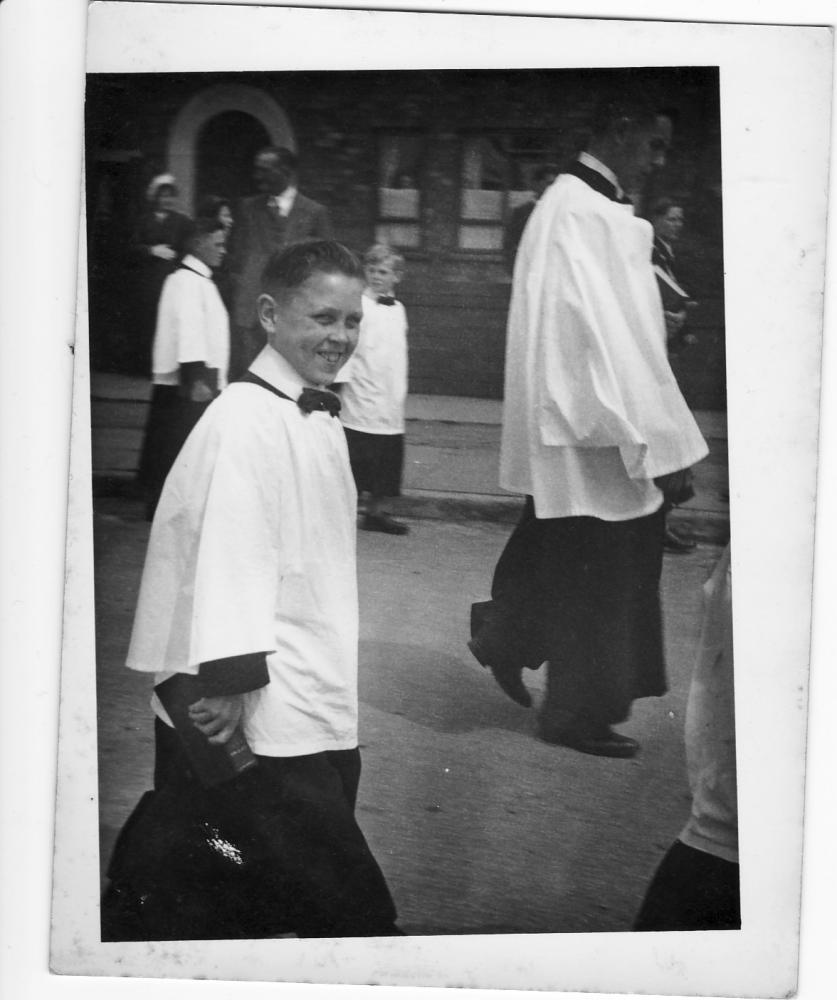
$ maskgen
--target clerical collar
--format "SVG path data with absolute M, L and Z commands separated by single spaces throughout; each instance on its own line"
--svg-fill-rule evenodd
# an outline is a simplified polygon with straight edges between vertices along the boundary
M 280 195 L 273 195 L 268 198 L 268 205 L 278 209 L 280 216 L 287 217 L 292 209 L 297 193 L 297 188 L 294 186 L 289 186 Z
M 181 262 L 181 266 L 207 278 L 212 278 L 212 271 L 206 263 L 191 254 L 185 254 Z
M 586 151 L 582 151 L 578 157 L 578 161 L 603 176 L 615 189 L 617 201 L 625 198 L 625 194 L 614 172 L 598 159 Z

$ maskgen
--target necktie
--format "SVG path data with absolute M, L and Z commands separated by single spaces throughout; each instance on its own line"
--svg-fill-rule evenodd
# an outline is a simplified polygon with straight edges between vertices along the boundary
M 302 412 L 307 414 L 316 410 L 329 412 L 332 417 L 338 416 L 341 408 L 341 400 L 337 394 L 330 391 L 305 387 L 297 400 L 297 404 Z
M 396 301 L 395 297 L 391 295 L 379 295 L 377 298 L 377 303 L 388 306 L 393 306 Z

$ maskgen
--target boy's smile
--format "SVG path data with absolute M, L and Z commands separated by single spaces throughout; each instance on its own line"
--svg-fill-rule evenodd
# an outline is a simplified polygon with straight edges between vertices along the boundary
M 276 297 L 266 294 L 259 298 L 259 315 L 271 346 L 291 364 L 303 380 L 312 385 L 319 386 L 331 384 L 356 347 L 362 312 L 361 297 L 362 281 L 340 273 L 316 272 L 298 287 L 282 292 Z

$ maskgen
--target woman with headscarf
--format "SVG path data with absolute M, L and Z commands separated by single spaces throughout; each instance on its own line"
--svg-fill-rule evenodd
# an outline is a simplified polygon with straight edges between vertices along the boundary
M 175 179 L 172 174 L 160 174 L 153 178 L 146 191 L 147 208 L 140 219 L 131 242 L 131 255 L 136 265 L 135 302 L 135 336 L 134 349 L 131 353 L 131 368 L 137 373 L 147 374 L 150 369 L 151 346 L 155 330 L 157 309 L 163 284 L 167 276 L 177 267 L 192 225 L 189 217 L 174 208 L 177 191 Z

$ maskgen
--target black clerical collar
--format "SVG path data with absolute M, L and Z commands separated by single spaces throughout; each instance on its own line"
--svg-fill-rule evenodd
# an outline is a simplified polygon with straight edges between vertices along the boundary
M 616 185 L 598 171 L 577 160 L 564 172 L 577 177 L 598 193 L 602 194 L 610 200 L 620 204 L 633 204 L 630 198 L 624 195 L 620 197 Z

